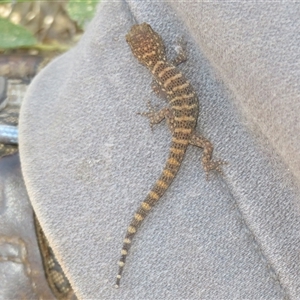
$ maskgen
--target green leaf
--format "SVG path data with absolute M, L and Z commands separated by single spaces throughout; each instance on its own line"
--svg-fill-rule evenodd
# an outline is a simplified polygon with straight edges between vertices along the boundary
M 13 48 L 17 48 L 23 46 L 31 46 L 36 44 L 37 42 L 36 38 L 34 37 L 32 33 L 23 27 L 12 23 L 8 20 L 6 19 L 0 18 L 0 48 L 4 49 Z
M 67 7 L 68 12 L 71 19 L 77 21 L 78 25 L 82 27 L 86 22 L 92 19 L 96 10 L 99 0 L 69 0 Z

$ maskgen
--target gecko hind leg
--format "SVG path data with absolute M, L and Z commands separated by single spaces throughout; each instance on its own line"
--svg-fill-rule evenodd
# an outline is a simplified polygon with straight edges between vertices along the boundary
M 152 89 L 158 97 L 163 99 L 166 100 L 167 100 L 167 94 L 164 88 L 161 86 L 159 84 L 154 78 L 151 85 Z
M 202 165 L 204 170 L 206 174 L 206 179 L 210 178 L 209 177 L 209 172 L 213 170 L 219 171 L 218 172 L 223 176 L 223 172 L 221 166 L 226 164 L 228 163 L 221 160 L 215 160 L 217 161 L 212 160 L 212 158 L 213 146 L 211 142 L 202 136 L 199 136 L 195 134 L 191 137 L 190 144 L 198 147 L 203 149 L 202 160 Z
M 170 108 L 166 107 L 158 111 L 155 110 L 150 101 L 148 101 L 147 105 L 149 110 L 148 109 L 148 112 L 137 113 L 140 115 L 145 116 L 148 118 L 149 118 L 151 129 L 153 129 L 153 125 L 160 123 L 163 119 L 166 119 L 167 121 L 168 126 L 172 133 L 174 130 L 174 126 L 175 122 L 174 117 Z
M 158 111 L 157 112 L 149 100 L 147 103 L 148 111 L 146 112 L 142 112 L 136 113 L 143 116 L 144 116 L 148 118 L 150 122 L 150 126 L 153 131 L 153 125 L 158 124 L 165 118 L 169 111 L 169 108 L 164 108 Z

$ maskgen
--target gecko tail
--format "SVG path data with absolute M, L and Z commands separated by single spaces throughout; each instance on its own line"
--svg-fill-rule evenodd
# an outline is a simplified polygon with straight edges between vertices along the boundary
M 141 203 L 139 208 L 135 213 L 133 218 L 127 230 L 125 238 L 123 241 L 123 246 L 121 252 L 121 257 L 118 263 L 119 269 L 116 281 L 115 287 L 118 288 L 119 287 L 126 259 L 133 239 L 138 229 L 143 221 L 150 211 L 163 195 L 170 185 L 171 184 L 179 169 L 188 145 L 189 141 L 188 136 L 186 139 L 186 143 L 177 143 L 173 140 L 171 145 L 170 152 L 167 162 L 163 170 L 161 175 L 147 196 L 145 200 Z

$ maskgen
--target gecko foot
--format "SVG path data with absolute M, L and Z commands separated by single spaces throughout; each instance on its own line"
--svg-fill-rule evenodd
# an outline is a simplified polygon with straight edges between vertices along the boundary
M 204 171 L 205 171 L 206 175 L 206 179 L 209 180 L 209 177 L 210 171 L 214 171 L 214 170 L 221 174 L 223 176 L 224 174 L 221 166 L 223 165 L 227 165 L 228 163 L 224 161 L 220 160 L 216 160 L 218 161 L 210 161 L 202 162 Z

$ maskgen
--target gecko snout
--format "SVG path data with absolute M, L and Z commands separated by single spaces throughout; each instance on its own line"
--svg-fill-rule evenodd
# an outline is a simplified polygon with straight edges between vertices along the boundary
M 160 60 L 165 60 L 165 51 L 163 42 L 160 36 L 153 30 L 149 24 L 144 23 L 138 24 L 132 26 L 131 30 L 129 32 L 126 36 L 126 40 L 130 47 L 134 55 L 139 61 L 141 63 L 148 66 L 153 65 Z

